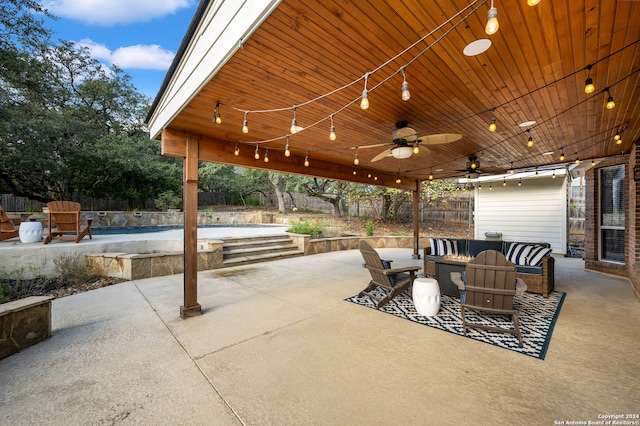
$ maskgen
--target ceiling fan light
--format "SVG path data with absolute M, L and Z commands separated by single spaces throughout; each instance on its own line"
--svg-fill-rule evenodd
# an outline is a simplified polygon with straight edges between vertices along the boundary
M 413 154 L 413 147 L 407 146 L 399 146 L 392 148 L 391 152 L 394 158 L 399 159 L 405 159 L 411 157 Z
M 414 154 L 419 154 L 420 150 L 418 144 L 417 140 L 413 147 L 412 152 Z

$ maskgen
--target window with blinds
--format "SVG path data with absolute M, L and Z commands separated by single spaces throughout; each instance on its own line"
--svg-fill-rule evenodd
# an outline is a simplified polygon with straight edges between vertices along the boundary
M 600 177 L 600 259 L 605 260 L 624 263 L 625 214 L 624 165 L 619 165 L 599 169 Z

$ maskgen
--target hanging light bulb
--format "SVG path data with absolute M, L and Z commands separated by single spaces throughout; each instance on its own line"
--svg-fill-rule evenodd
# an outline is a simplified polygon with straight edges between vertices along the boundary
M 552 178 L 555 179 L 556 177 L 555 170 L 553 170 Z
M 534 6 L 538 4 L 541 0 L 527 0 L 527 4 L 530 6 Z
M 417 140 L 414 144 L 412 152 L 414 153 L 412 154 L 419 154 L 420 150 L 419 147 L 418 142 Z
M 359 161 L 360 163 L 358 156 L 358 147 L 356 147 L 355 150 L 356 150 L 355 155 L 355 159 L 354 157 L 353 164 L 355 165 L 359 165 Z
M 482 189 L 482 185 L 480 183 L 478 186 L 479 191 L 480 190 Z
M 286 140 L 286 145 L 284 153 L 285 157 L 290 157 L 291 154 L 290 149 L 290 148 L 288 140 L 289 139 L 287 135 Z
M 330 132 L 329 137 L 331 141 L 332 141 L 336 140 L 337 136 L 335 130 L 333 119 L 333 113 L 330 117 L 331 121 Z
M 518 185 L 518 186 L 522 186 L 521 178 L 520 180 L 519 178 Z
M 249 132 L 247 117 L 248 112 L 245 112 L 244 117 L 243 125 L 242 130 L 242 132 L 246 134 L 247 133 Z
M 513 167 L 513 162 L 511 162 L 511 167 L 509 171 L 510 174 L 514 174 L 515 172 L 515 171 Z
M 527 146 L 530 147 L 531 147 L 535 144 L 534 143 L 533 139 L 531 135 L 529 135 L 527 142 Z M 528 133 L 531 131 L 527 130 Z
M 291 126 L 290 131 L 291 134 L 293 134 L 297 133 L 298 129 L 296 117 L 296 108 L 294 105 L 293 110 L 293 117 Z
M 485 33 L 488 35 L 492 35 L 496 33 L 499 28 L 498 17 L 498 13 L 497 8 L 495 8 L 493 4 L 493 0 L 492 0 L 491 4 L 491 8 L 489 10 L 487 14 L 487 21 L 485 29 Z
M 357 170 L 355 168 L 353 171 L 353 175 L 356 175 L 357 174 Z
M 370 178 L 372 177 L 372 174 L 370 173 L 368 173 L 367 177 Z
M 213 121 L 217 124 L 221 124 L 222 122 L 219 110 L 220 104 L 219 102 L 218 102 L 215 107 L 214 112 L 214 116 Z
M 606 106 L 607 109 L 611 109 L 615 108 L 615 103 L 608 89 L 606 89 L 606 91 L 608 95 Z
M 592 80 L 590 76 L 590 71 L 592 67 L 591 63 L 587 66 L 588 74 L 586 81 L 585 79 L 585 84 L 584 91 L 587 95 L 595 91 L 595 87 Z
M 578 155 L 577 157 L 577 152 L 576 155 L 575 164 L 580 164 L 580 161 Z
M 505 187 L 507 186 L 506 179 L 507 178 L 503 178 L 503 181 L 502 186 Z
M 561 153 L 559 159 L 561 160 L 559 161 L 564 161 L 565 159 L 565 155 L 563 149 L 561 149 Z
M 368 77 L 369 74 L 367 73 L 364 78 L 364 89 L 362 92 L 360 107 L 364 110 L 368 109 L 369 105 L 367 85 Z
M 490 122 L 489 127 L 488 126 L 489 131 L 493 132 L 497 129 L 496 120 L 495 118 L 492 118 Z
M 620 138 L 616 140 L 616 144 L 619 145 L 621 145 L 623 142 L 621 138 Z
M 401 69 L 403 77 L 403 82 L 401 88 L 401 97 L 403 101 L 407 101 L 409 100 L 411 96 L 408 83 L 406 80 L 405 69 L 405 67 L 402 67 Z
M 537 169 L 536 167 L 535 173 L 535 177 L 539 177 L 539 174 Z
M 432 173 L 432 171 L 431 171 L 428 177 L 428 180 L 431 181 L 435 178 L 434 177 Z
M 594 159 L 592 159 L 591 165 L 592 167 L 596 165 L 596 163 Z
M 305 157 L 304 164 L 305 167 L 309 167 L 310 162 L 309 164 L 308 154 L 308 150 L 307 149 Z
M 377 181 L 378 179 L 378 177 L 376 176 L 374 176 L 374 181 Z
M 398 176 L 395 182 L 398 184 L 400 184 L 402 182 L 400 177 Z
M 489 190 L 491 191 L 492 189 L 492 185 L 490 182 Z
M 619 130 L 619 128 L 616 132 L 616 133 L 613 138 L 615 142 L 616 141 L 620 141 L 621 140 L 621 136 Z
M 256 147 L 254 155 L 254 157 L 257 161 L 260 157 L 259 150 L 259 147 L 257 143 L 256 142 Z
M 268 148 L 266 148 L 265 153 L 264 160 L 262 160 L 266 163 L 270 162 L 269 161 L 268 154 Z
M 235 156 L 239 156 L 240 150 L 239 152 L 239 147 L 238 142 L 236 142 L 235 147 L 234 154 Z

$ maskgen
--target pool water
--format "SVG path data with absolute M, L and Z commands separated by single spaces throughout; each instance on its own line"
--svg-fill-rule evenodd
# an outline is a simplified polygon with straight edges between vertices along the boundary
M 105 227 L 91 228 L 92 235 L 130 234 L 153 233 L 158 232 L 179 229 L 183 229 L 183 226 L 147 226 L 143 227 Z M 266 228 L 270 227 L 269 225 L 251 224 L 244 224 L 240 225 L 199 225 L 198 228 L 231 228 L 235 227 L 240 228 Z

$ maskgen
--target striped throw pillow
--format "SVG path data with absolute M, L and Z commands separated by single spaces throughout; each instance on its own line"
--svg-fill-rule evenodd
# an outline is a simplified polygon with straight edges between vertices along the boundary
M 527 258 L 533 246 L 525 244 L 512 243 L 508 251 L 506 258 L 509 261 L 517 265 L 525 266 L 529 264 L 527 264 Z
M 438 256 L 446 256 L 444 255 L 457 256 L 458 252 L 457 242 L 446 239 L 429 238 L 429 242 L 431 247 L 431 255 Z
M 553 249 L 540 246 L 534 246 L 529 253 L 527 260 L 527 265 L 532 266 L 541 266 L 543 258 L 551 254 Z

